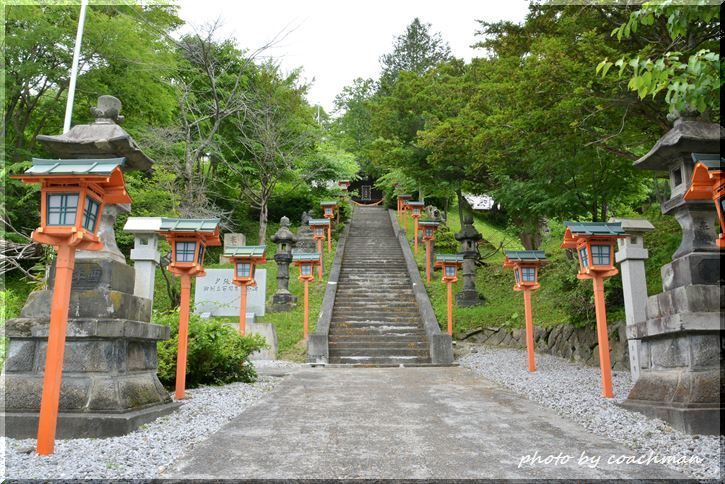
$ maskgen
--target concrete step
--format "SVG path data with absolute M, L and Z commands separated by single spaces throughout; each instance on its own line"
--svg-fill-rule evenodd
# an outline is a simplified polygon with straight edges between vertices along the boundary
M 359 356 L 382 357 L 396 357 L 409 356 L 421 358 L 426 358 L 428 355 L 428 349 L 385 348 L 374 347 L 372 348 L 356 348 L 336 349 L 330 348 L 330 357 L 344 357 Z
M 403 350 L 421 350 L 428 351 L 428 346 L 427 342 L 421 341 L 401 341 L 391 338 L 383 341 L 377 341 L 369 339 L 353 341 L 329 341 L 329 347 L 331 352 L 340 350 L 357 349 L 379 348 Z
M 335 357 L 331 356 L 329 359 L 329 364 L 341 364 L 364 365 L 369 365 L 373 366 L 378 365 L 389 365 L 396 366 L 401 364 L 405 365 L 412 364 L 421 364 L 430 363 L 430 357 L 422 358 L 413 356 L 391 357 L 350 356 L 340 357 Z
M 393 232 L 387 211 L 383 209 L 362 209 L 358 207 L 355 211 L 346 243 L 338 282 L 329 335 L 330 363 L 337 364 L 371 366 L 398 366 L 402 364 L 430 364 L 429 347 L 425 331 L 422 326 L 415 296 L 404 257 L 397 238 Z
M 361 344 L 370 344 L 370 345 L 391 343 L 392 344 L 401 344 L 418 343 L 427 345 L 427 341 L 423 341 L 418 335 L 411 335 L 391 333 L 385 334 L 376 333 L 372 334 L 347 334 L 341 333 L 330 337 L 329 342 L 331 344 L 336 343 L 340 344 L 344 343 Z
M 370 327 L 357 326 L 359 327 L 348 326 L 346 327 L 331 326 L 329 334 L 332 336 L 351 336 L 355 335 L 360 336 L 406 336 L 424 338 L 426 337 L 425 331 L 419 328 L 405 326 L 391 325 L 386 326 Z

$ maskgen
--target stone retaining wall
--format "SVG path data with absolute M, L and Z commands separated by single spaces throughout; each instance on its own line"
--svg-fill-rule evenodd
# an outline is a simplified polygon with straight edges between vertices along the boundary
M 599 361 L 596 327 L 577 328 L 568 324 L 564 324 L 546 328 L 534 327 L 534 335 L 536 352 L 547 353 L 592 366 L 599 367 Z M 512 329 L 491 327 L 492 328 L 479 328 L 458 336 L 468 342 L 474 342 L 497 346 L 508 347 L 525 348 L 525 328 Z M 608 325 L 611 364 L 614 370 L 629 370 L 629 359 L 625 322 L 619 321 Z

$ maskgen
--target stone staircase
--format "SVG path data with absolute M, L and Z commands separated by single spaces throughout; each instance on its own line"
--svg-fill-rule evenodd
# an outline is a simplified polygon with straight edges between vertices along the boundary
M 401 248 L 393 230 L 387 210 L 380 207 L 356 207 L 346 241 L 332 314 L 329 335 L 329 364 L 357 364 L 378 365 L 423 364 L 430 363 L 429 344 L 422 324 Z

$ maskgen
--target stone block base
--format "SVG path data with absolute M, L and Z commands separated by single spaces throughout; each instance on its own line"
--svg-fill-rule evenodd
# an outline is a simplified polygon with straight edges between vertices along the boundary
M 724 435 L 720 425 L 720 415 L 723 408 L 715 407 L 704 407 L 698 408 L 694 407 L 678 407 L 671 405 L 648 401 L 640 401 L 628 399 L 621 404 L 622 407 L 639 412 L 651 418 L 658 418 L 667 422 L 674 428 L 689 434 Z
M 179 402 L 173 402 L 118 414 L 102 413 L 59 413 L 56 438 L 61 439 L 86 438 L 101 438 L 125 435 L 133 431 L 142 425 L 169 414 L 178 408 L 182 404 Z M 4 436 L 17 439 L 33 439 L 37 437 L 38 413 L 12 412 L 0 413 L 0 418 L 5 422 L 5 432 Z
M 274 324 L 270 323 L 255 323 L 247 324 L 246 333 L 250 335 L 255 334 L 259 334 L 265 339 L 269 347 L 269 348 L 258 351 L 250 355 L 250 360 L 277 360 L 278 344 L 278 340 Z
M 457 307 L 468 307 L 477 306 L 485 304 L 485 299 L 479 295 L 477 291 L 468 291 L 464 289 L 455 296 L 456 302 Z
M 268 306 L 268 310 L 271 312 L 284 312 L 292 310 L 296 305 L 297 297 L 288 292 L 285 293 L 281 292 L 276 292 L 272 298 L 272 302 Z

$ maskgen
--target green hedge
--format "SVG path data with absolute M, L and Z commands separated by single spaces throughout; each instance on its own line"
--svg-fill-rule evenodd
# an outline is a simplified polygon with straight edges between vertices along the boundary
M 214 319 L 202 320 L 196 315 L 191 315 L 189 325 L 186 382 L 186 388 L 193 388 L 202 385 L 219 385 L 238 381 L 250 383 L 256 380 L 257 374 L 249 359 L 251 353 L 266 347 L 266 343 L 260 335 L 242 336 L 231 326 Z M 175 384 L 178 341 L 178 310 L 157 316 L 153 322 L 170 326 L 171 336 L 169 340 L 161 342 L 158 347 L 158 375 L 161 382 L 168 388 L 172 388 Z

